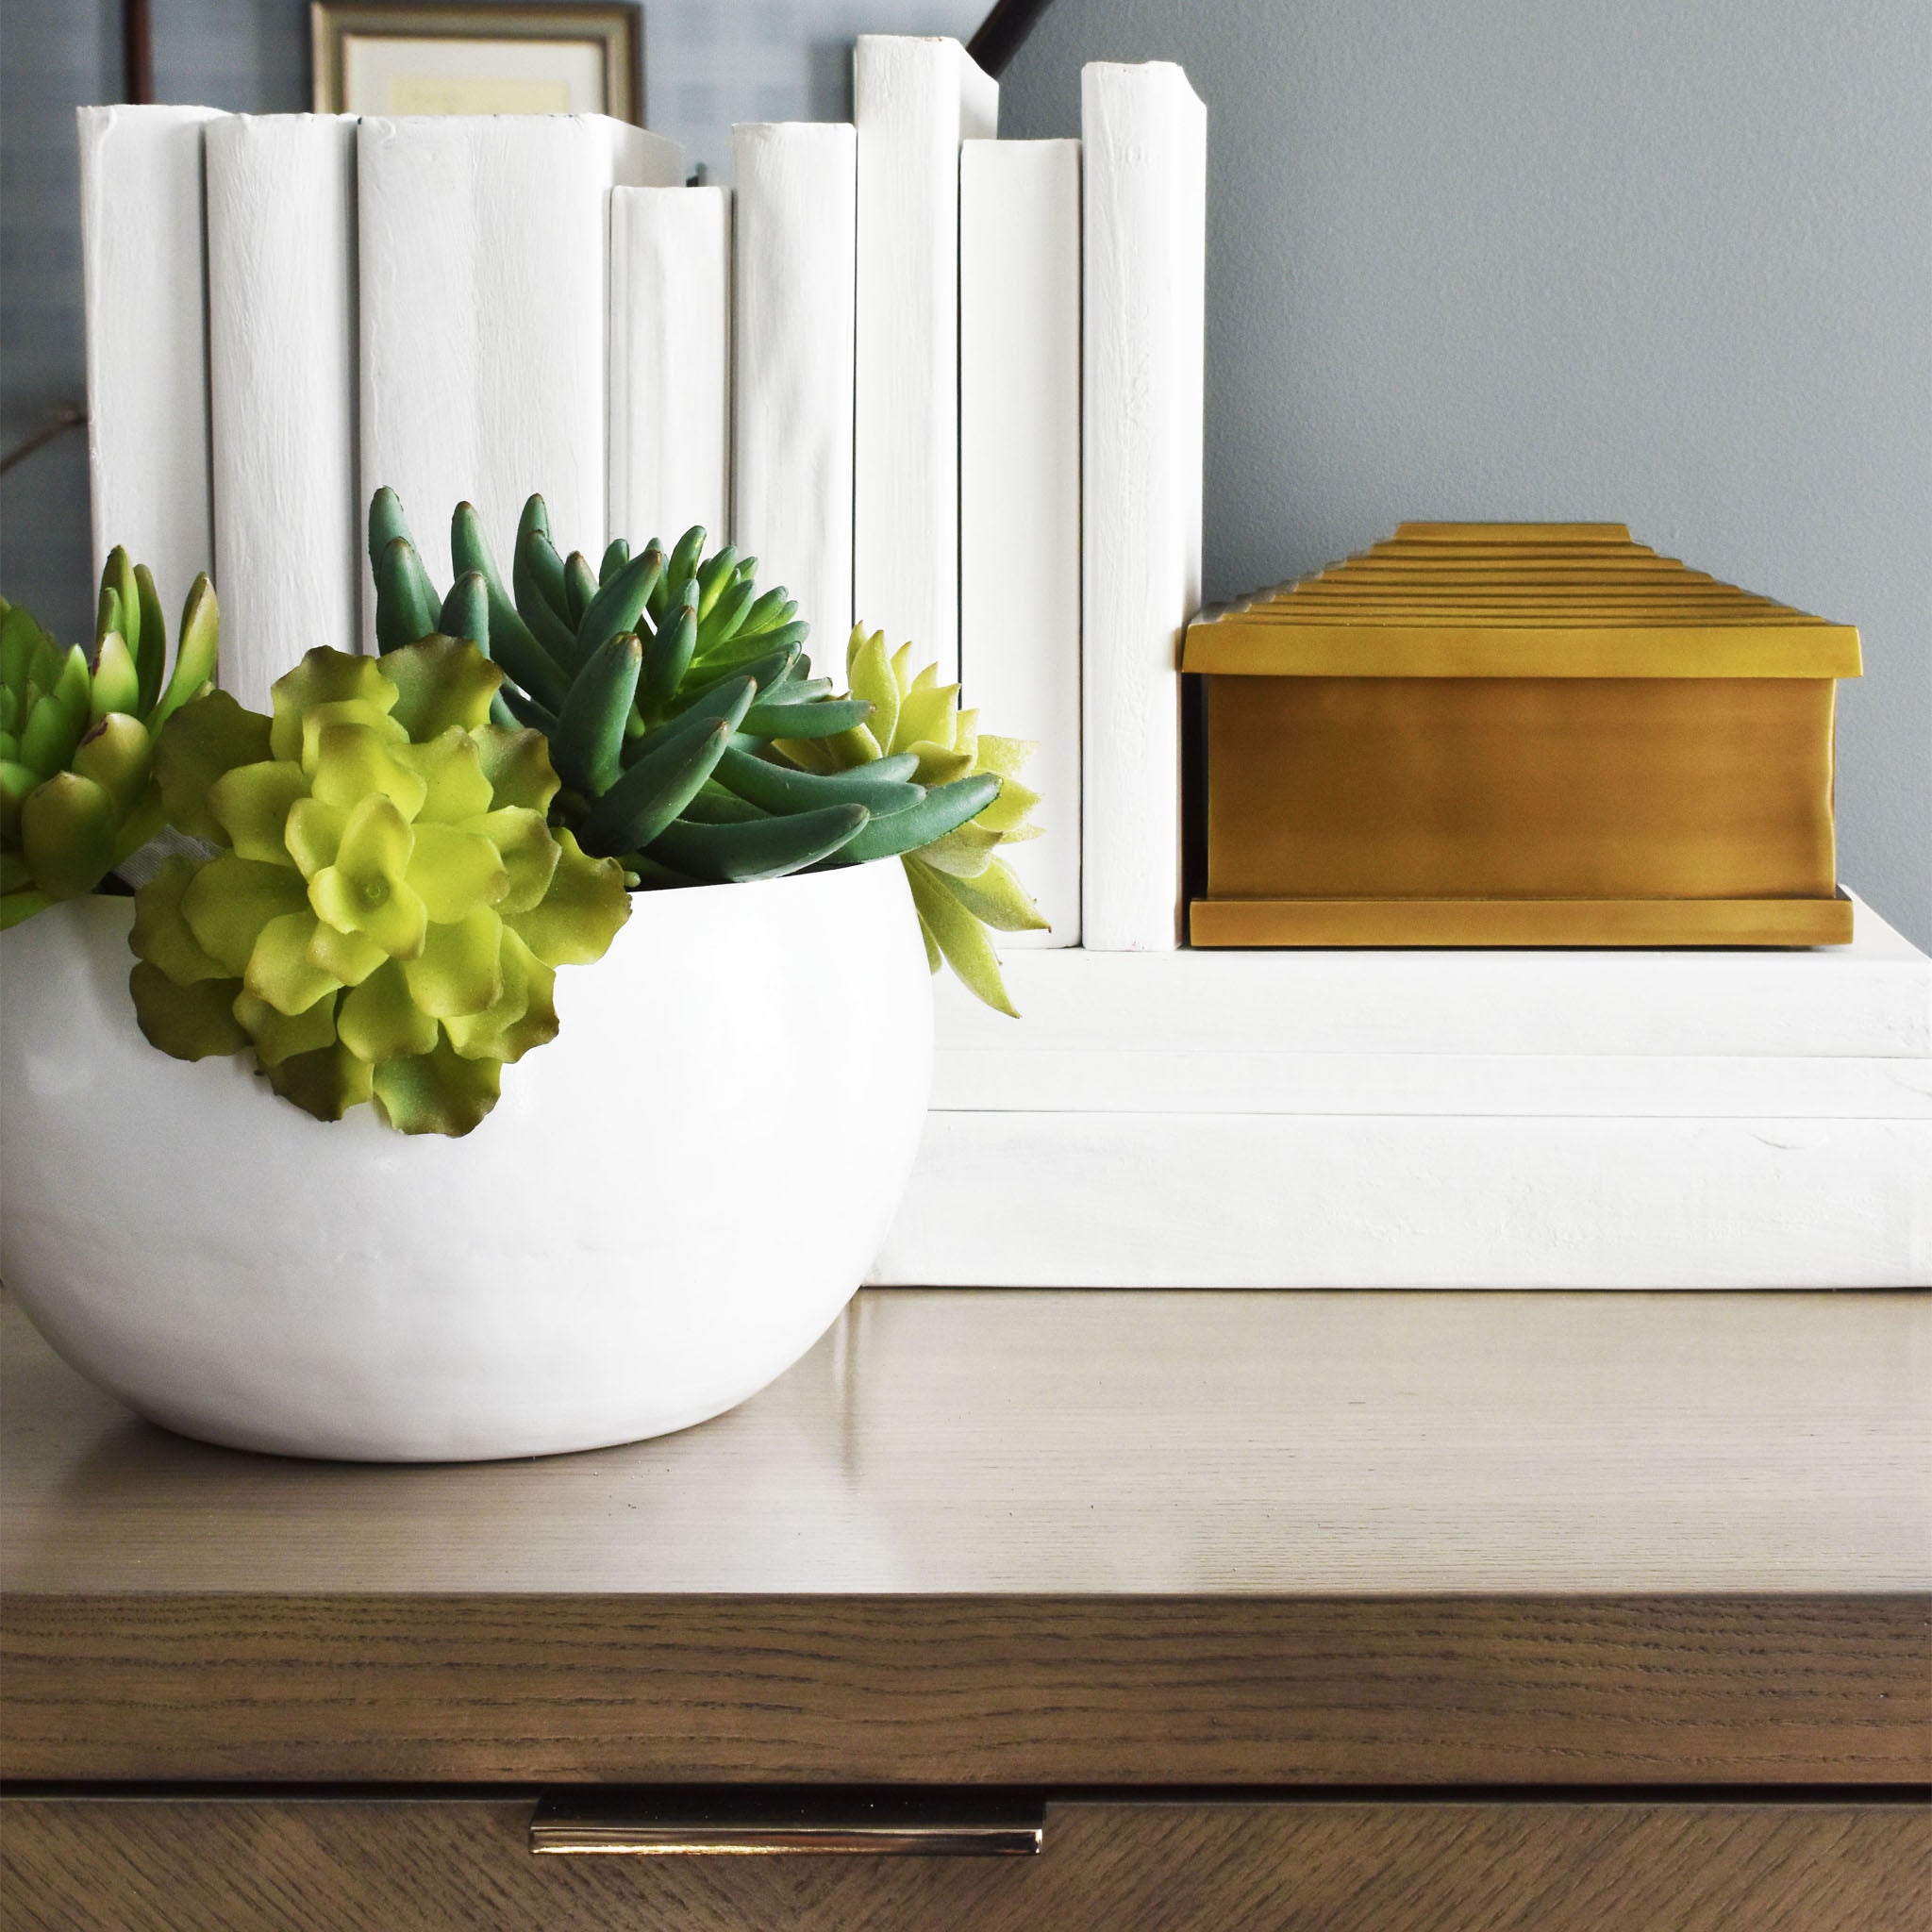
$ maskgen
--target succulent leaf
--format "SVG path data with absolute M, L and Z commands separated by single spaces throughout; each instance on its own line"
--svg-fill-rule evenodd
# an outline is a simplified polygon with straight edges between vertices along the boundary
M 218 691 L 209 692 L 171 718 L 156 742 L 155 767 L 161 806 L 169 822 L 187 834 L 213 843 L 225 842 L 226 833 L 208 804 L 212 787 L 225 773 L 238 767 L 268 760 L 273 754 L 270 720 L 243 709 L 230 694 Z
M 181 894 L 181 911 L 198 945 L 234 978 L 242 978 L 258 939 L 272 920 L 304 909 L 307 899 L 299 874 L 291 869 L 224 853 L 198 868 Z
M 494 796 L 474 731 L 453 725 L 428 741 L 408 745 L 396 754 L 425 781 L 425 799 L 417 813 L 417 823 L 457 823 L 491 810 Z
M 320 926 L 314 913 L 307 908 L 271 919 L 262 929 L 249 954 L 243 977 L 244 990 L 276 1012 L 291 1017 L 306 1012 L 342 987 L 341 981 L 312 961 L 309 946 Z
M 208 808 L 226 836 L 225 841 L 238 857 L 282 866 L 295 865 L 287 839 L 287 823 L 291 807 L 308 795 L 308 780 L 300 763 L 284 760 L 270 760 L 235 767 L 222 774 L 208 791 Z
M 458 576 L 444 601 L 437 622 L 437 629 L 444 635 L 475 643 L 488 657 L 490 632 L 488 585 L 480 572 L 472 571 Z
M 273 757 L 281 759 L 298 758 L 303 753 L 306 719 L 319 708 L 351 702 L 367 706 L 374 713 L 386 714 L 395 708 L 401 689 L 386 674 L 380 660 L 317 646 L 271 686 L 273 720 L 269 735 Z
M 433 1051 L 440 1034 L 436 1019 L 419 1007 L 402 962 L 390 959 L 344 995 L 337 1018 L 337 1028 L 343 1044 L 360 1058 L 373 1063 L 400 1056 L 414 1057 Z
M 987 1005 L 1012 1017 L 1019 1017 L 1006 991 L 997 956 L 981 923 L 949 889 L 942 876 L 915 858 L 907 860 L 907 871 L 916 908 L 928 943 L 928 955 L 937 950 L 973 993 Z
M 571 625 L 581 633 L 589 611 L 600 592 L 597 580 L 587 560 L 580 552 L 574 552 L 565 559 L 564 575 L 568 617 Z
M 132 567 L 136 636 L 136 659 L 140 674 L 140 715 L 146 718 L 153 712 L 161 695 L 166 669 L 166 625 L 154 578 L 145 564 Z M 212 670 L 211 662 L 202 681 Z
M 630 910 L 621 871 L 611 859 L 587 857 L 571 832 L 559 827 L 553 833 L 559 851 L 549 890 L 538 906 L 511 917 L 509 924 L 534 955 L 550 966 L 590 964 L 601 958 Z
M 375 562 L 375 574 L 377 594 L 375 629 L 378 647 L 385 654 L 437 629 L 441 605 L 411 541 L 400 536 L 390 542 Z
M 451 551 L 455 569 L 459 575 L 475 572 L 484 578 L 488 592 L 491 655 L 526 690 L 537 693 L 547 707 L 560 703 L 568 685 L 565 675 L 534 635 L 503 586 L 475 507 L 460 503 L 452 518 Z
M 190 1061 L 239 1052 L 248 1045 L 248 1035 L 232 1011 L 238 985 L 232 978 L 204 979 L 184 984 L 176 982 L 156 962 L 141 958 L 132 970 L 129 982 L 138 1025 L 151 1044 L 176 1058 Z
M 353 1108 L 372 1098 L 372 1069 L 339 1042 L 318 1051 L 297 1054 L 263 1068 L 275 1093 L 323 1122 L 339 1121 Z
M 434 633 L 413 641 L 415 649 L 383 669 L 400 693 L 391 713 L 409 740 L 423 744 L 452 729 L 472 732 L 489 720 L 491 701 L 503 682 L 502 669 L 487 660 L 474 640 Z
M 89 722 L 95 725 L 114 711 L 137 716 L 141 708 L 141 676 L 130 647 L 120 631 L 109 631 L 100 643 L 91 684 Z
M 333 1002 L 320 999 L 295 1014 L 287 1014 L 245 989 L 232 1002 L 232 1013 L 253 1044 L 258 1057 L 264 1068 L 272 1069 L 294 1056 L 321 1051 L 334 1045 L 337 1038 Z
M 432 1132 L 454 1137 L 469 1134 L 488 1114 L 499 1097 L 502 1062 L 492 1058 L 463 1058 L 445 1039 L 425 1055 L 387 1058 L 370 1069 L 375 1095 L 392 1127 L 407 1133 Z
M 201 947 L 181 911 L 181 898 L 197 867 L 193 861 L 180 854 L 164 860 L 136 903 L 131 944 L 142 958 L 151 961 L 178 986 L 189 986 L 201 981 L 231 978 L 228 969 Z
M 153 744 L 148 732 L 138 717 L 120 711 L 109 712 L 85 735 L 74 752 L 71 770 L 100 784 L 111 797 L 117 814 L 123 821 L 135 812 L 147 793 L 152 772 Z
M 30 791 L 21 805 L 19 848 L 36 887 L 55 901 L 76 897 L 91 891 L 113 863 L 119 814 L 110 792 L 95 780 L 70 771 L 58 772 Z

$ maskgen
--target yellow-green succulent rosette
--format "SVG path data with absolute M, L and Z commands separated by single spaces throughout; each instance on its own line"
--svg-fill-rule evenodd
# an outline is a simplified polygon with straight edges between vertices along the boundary
M 819 773 L 851 770 L 882 758 L 908 754 L 917 758 L 916 781 L 933 788 L 982 774 L 999 778 L 998 793 L 981 812 L 934 842 L 902 857 L 933 971 L 944 960 L 979 999 L 1003 1013 L 1018 1017 L 1006 991 L 996 952 L 987 931 L 1046 930 L 1049 926 L 1009 866 L 998 855 L 1002 847 L 1038 837 L 1042 828 L 1028 822 L 1040 795 L 1019 781 L 1018 774 L 1036 747 L 1034 742 L 980 733 L 977 710 L 959 708 L 959 686 L 940 684 L 935 664 L 912 672 L 910 643 L 889 653 L 884 633 L 858 625 L 847 644 L 847 673 L 850 694 L 874 706 L 870 720 L 832 738 L 777 741 L 777 748 L 803 770 Z
M 324 1121 L 372 1098 L 399 1131 L 464 1135 L 496 1104 L 503 1067 L 556 1036 L 555 969 L 600 958 L 630 909 L 617 863 L 584 856 L 571 833 L 546 823 L 558 784 L 542 734 L 489 722 L 502 673 L 471 642 L 434 635 L 376 659 L 317 648 L 274 686 L 272 719 L 212 691 L 172 718 L 157 745 L 156 774 L 168 821 L 219 849 L 213 858 L 173 857 L 136 895 L 131 988 L 141 1029 L 155 1046 L 183 1060 L 250 1051 L 276 1092 Z

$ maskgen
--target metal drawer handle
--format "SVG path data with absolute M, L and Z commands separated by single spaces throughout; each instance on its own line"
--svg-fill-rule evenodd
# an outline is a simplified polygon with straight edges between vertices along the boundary
M 1027 1856 L 1043 1848 L 1044 1801 L 984 1798 L 949 1793 L 927 1796 L 767 1793 L 727 1793 L 710 1797 L 640 1793 L 629 1796 L 561 1792 L 541 1798 L 528 1829 L 531 1852 L 551 1855 L 656 1856 L 728 1855 Z

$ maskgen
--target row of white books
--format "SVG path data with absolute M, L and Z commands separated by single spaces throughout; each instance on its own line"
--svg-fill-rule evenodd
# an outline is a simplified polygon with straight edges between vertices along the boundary
M 1034 740 L 1045 834 L 1015 858 L 1062 945 L 1162 951 L 1179 936 L 1178 636 L 1199 595 L 1206 114 L 1177 67 L 1095 65 L 1085 71 L 1081 141 L 999 142 L 996 86 L 953 41 L 874 36 L 857 45 L 854 125 L 756 125 L 736 129 L 736 190 L 686 185 L 682 151 L 643 130 L 592 116 L 401 119 L 226 115 L 200 108 L 92 108 L 81 121 L 95 543 L 147 559 L 167 600 L 209 568 L 225 607 L 224 681 L 250 705 L 311 644 L 374 647 L 361 509 L 379 485 L 398 490 L 432 575 L 448 580 L 447 516 L 465 498 L 506 548 L 525 495 L 542 491 L 558 538 L 594 558 L 609 537 L 673 539 L 692 522 L 735 543 L 798 599 L 823 669 L 837 673 L 855 619 L 933 659 L 996 732 Z

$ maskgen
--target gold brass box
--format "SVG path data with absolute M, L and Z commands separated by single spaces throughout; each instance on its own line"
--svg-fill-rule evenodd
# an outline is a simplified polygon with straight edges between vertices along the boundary
M 1822 945 L 1850 941 L 1853 908 L 1836 887 L 1833 805 L 1834 680 L 1860 674 L 1858 633 L 1720 582 L 1632 541 L 1622 525 L 1407 524 L 1359 558 L 1193 621 L 1184 642 L 1183 669 L 1206 675 L 1207 894 L 1191 905 L 1191 940 L 1198 946 Z

